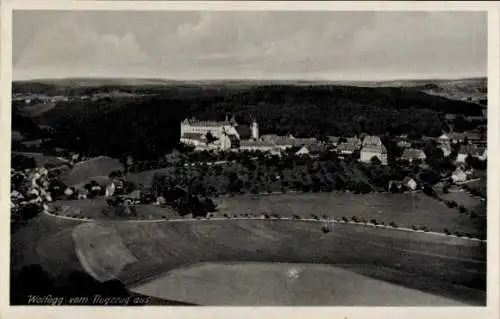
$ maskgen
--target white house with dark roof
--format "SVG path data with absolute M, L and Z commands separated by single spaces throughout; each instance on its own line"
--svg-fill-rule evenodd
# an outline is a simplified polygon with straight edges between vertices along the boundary
M 411 190 L 415 190 L 416 189 L 418 185 L 416 181 L 413 178 L 409 177 L 405 177 L 402 182 L 402 184 L 406 187 Z
M 186 119 L 181 122 L 181 137 L 187 133 L 197 133 L 205 135 L 209 132 L 216 138 L 220 138 L 224 135 L 236 135 L 239 139 L 239 134 L 236 128 L 237 124 L 233 121 L 229 121 L 226 117 L 226 121 L 200 121 L 196 119 Z
M 451 177 L 453 181 L 453 182 L 457 183 L 463 182 L 467 180 L 467 175 L 461 168 L 457 168 L 453 173 Z
M 372 158 L 377 157 L 383 165 L 387 165 L 387 152 L 386 148 L 382 143 L 380 137 L 367 135 L 363 140 L 362 145 L 360 157 L 360 162 L 371 163 Z

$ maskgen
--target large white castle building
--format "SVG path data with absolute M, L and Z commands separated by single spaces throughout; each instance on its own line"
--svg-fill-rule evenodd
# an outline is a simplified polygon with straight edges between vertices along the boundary
M 186 133 L 197 133 L 201 134 L 206 135 L 210 132 L 215 138 L 220 138 L 225 135 L 234 135 L 240 138 L 235 126 L 235 123 L 226 119 L 225 121 L 199 121 L 195 119 L 185 119 L 181 124 L 181 137 Z
M 235 141 L 239 141 L 241 138 L 237 128 L 238 125 L 234 119 L 230 120 L 226 119 L 225 121 L 200 121 L 196 119 L 185 119 L 181 124 L 181 142 L 187 144 L 194 146 L 199 149 L 212 149 L 227 150 L 234 146 Z M 256 140 L 259 138 L 259 130 L 258 125 L 255 120 L 250 124 L 251 139 Z M 217 140 L 210 144 L 207 137 L 209 133 Z

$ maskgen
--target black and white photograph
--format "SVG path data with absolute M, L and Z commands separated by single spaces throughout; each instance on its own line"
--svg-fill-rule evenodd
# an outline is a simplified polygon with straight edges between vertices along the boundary
M 283 10 L 92 10 L 65 10 L 12 9 L 12 77 L 10 85 L 10 306 L 229 306 L 413 307 L 487 307 L 487 207 L 488 145 L 488 11 L 290 10 L 283 4 Z

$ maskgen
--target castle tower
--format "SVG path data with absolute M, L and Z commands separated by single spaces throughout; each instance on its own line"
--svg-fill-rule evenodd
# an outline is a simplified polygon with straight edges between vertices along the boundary
M 255 119 L 254 119 L 251 125 L 251 138 L 255 140 L 258 140 L 259 138 L 259 130 L 258 125 Z

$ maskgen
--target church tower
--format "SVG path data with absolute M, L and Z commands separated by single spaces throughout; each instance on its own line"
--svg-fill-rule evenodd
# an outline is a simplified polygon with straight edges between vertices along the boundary
M 251 138 L 255 140 L 258 140 L 259 138 L 259 130 L 258 125 L 255 119 L 254 119 L 251 125 Z

